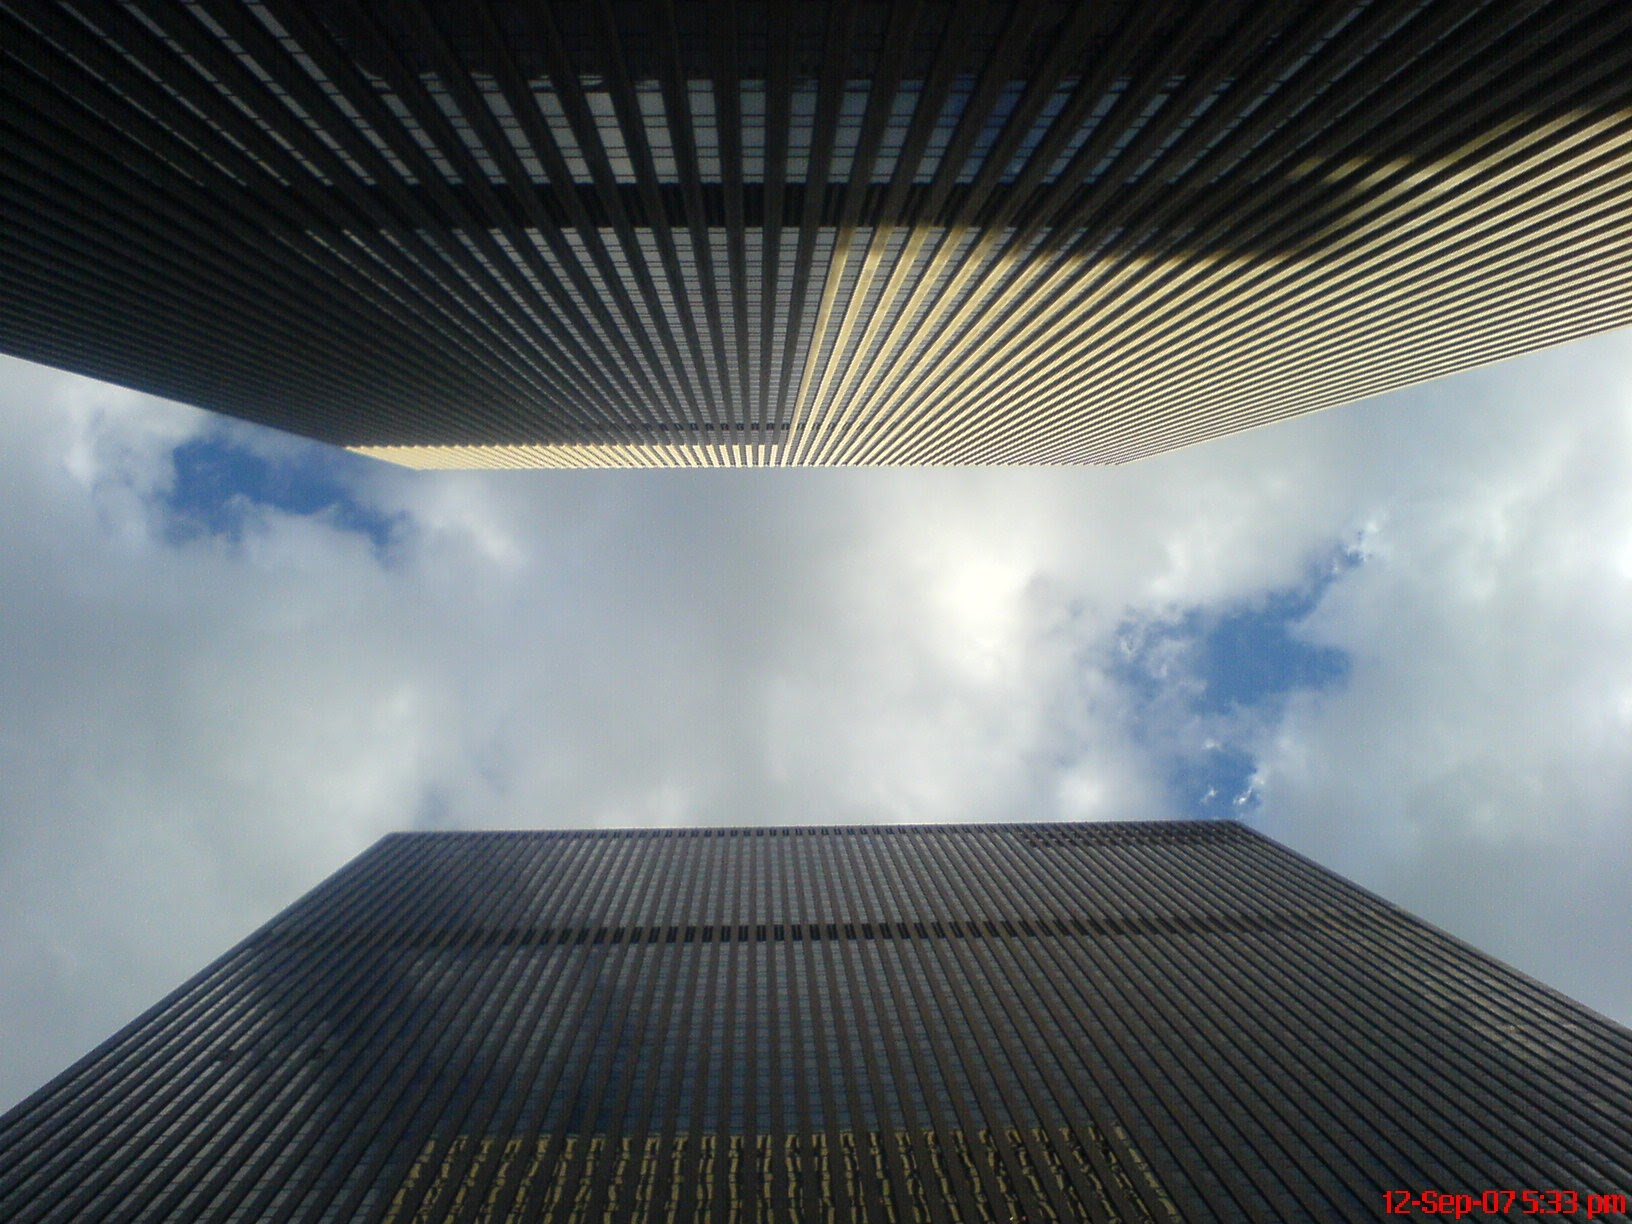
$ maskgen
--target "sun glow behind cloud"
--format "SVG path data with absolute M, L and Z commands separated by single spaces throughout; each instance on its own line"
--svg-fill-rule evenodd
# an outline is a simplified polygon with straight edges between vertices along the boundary
M 1632 794 L 1632 492 L 1632 338 L 1618 336 L 1117 470 L 413 474 L 16 362 L 5 365 L 0 612 L 10 645 L 0 665 L 0 1025 L 10 1035 L 0 1097 L 14 1100 L 390 828 L 1240 816 L 1624 1020 L 1632 1018 L 1627 794 Z

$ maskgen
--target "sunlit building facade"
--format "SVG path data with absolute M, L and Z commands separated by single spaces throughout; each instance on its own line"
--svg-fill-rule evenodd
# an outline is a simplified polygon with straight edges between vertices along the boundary
M 1567 1191 L 1605 1218 L 1632 1181 L 1632 1034 L 1236 824 L 1171 823 L 391 835 L 0 1121 L 0 1219 L 30 1221 L 890 1221 L 1367 1221 L 1421 1195 Z
M 0 0 L 0 350 L 421 466 L 1096 463 L 1125 461 L 1632 322 L 1632 12 L 1622 0 L 1314 0 L 1293 4 L 1103 0 L 1097 3 L 628 4 L 314 0 Z

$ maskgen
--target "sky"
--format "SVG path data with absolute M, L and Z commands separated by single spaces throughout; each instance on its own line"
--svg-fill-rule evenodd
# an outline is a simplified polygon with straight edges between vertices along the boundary
M 418 473 L 16 360 L 0 359 L 0 1110 L 11 1106 L 388 831 L 420 829 L 1237 818 L 1620 1021 L 1632 1024 L 1632 332 L 1621 332 L 1120 468 L 1036 469 Z

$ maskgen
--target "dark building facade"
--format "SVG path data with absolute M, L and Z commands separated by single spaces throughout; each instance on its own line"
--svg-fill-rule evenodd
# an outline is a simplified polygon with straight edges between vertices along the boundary
M 1632 9 L 1622 0 L 1098 0 L 1094 3 L 520 3 L 513 0 L 0 0 L 0 350 L 421 466 L 1115 463 L 1632 323 Z
M 1182 823 L 392 835 L 0 1120 L 0 1216 L 9 1221 L 1016 1221 L 1374 1221 L 1403 1201 L 1417 1214 L 1440 1193 L 1480 1202 L 1464 1218 L 1521 1218 L 1527 1192 L 1571 1218 L 1616 1216 L 1632 1186 L 1632 1034 L 1238 825 Z

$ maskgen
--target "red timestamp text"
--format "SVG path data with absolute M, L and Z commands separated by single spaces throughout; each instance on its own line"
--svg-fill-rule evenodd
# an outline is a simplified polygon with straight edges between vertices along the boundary
M 1627 1212 L 1628 1200 L 1625 1195 L 1586 1193 L 1571 1190 L 1543 1189 L 1516 1190 L 1488 1189 L 1476 1194 L 1429 1191 L 1415 1192 L 1401 1189 L 1385 1191 L 1385 1214 L 1394 1215 L 1418 1214 L 1456 1218 L 1473 1215 L 1501 1215 L 1513 1213 L 1538 1216 L 1583 1214 L 1587 1219 Z

